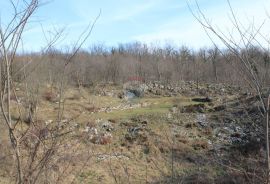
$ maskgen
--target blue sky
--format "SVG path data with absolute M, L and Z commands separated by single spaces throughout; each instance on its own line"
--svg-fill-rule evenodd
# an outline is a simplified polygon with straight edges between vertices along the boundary
M 189 47 L 197 48 L 212 45 L 210 41 L 201 27 L 191 14 L 187 6 L 188 1 L 193 8 L 194 1 L 182 0 L 51 0 L 47 4 L 39 8 L 32 19 L 32 21 L 25 32 L 23 38 L 24 48 L 28 50 L 38 50 L 46 43 L 42 31 L 41 24 L 47 35 L 51 31 L 55 29 L 65 28 L 63 38 L 57 46 L 69 45 L 75 42 L 80 34 L 89 23 L 94 20 L 100 10 L 102 12 L 89 40 L 85 43 L 84 48 L 88 48 L 92 44 L 104 44 L 110 46 L 134 41 L 138 41 L 150 44 L 162 44 L 171 43 L 175 45 L 185 45 Z M 231 0 L 231 4 L 235 10 L 238 17 L 244 23 L 248 21 L 255 20 L 255 24 L 261 24 L 267 17 L 266 12 L 270 10 L 270 4 L 269 0 Z M 229 8 L 226 0 L 197 0 L 202 10 L 213 24 L 223 30 L 233 31 L 229 16 Z M 0 5 L 0 11 L 2 20 L 8 20 L 9 15 L 8 0 L 1 0 Z M 268 34 L 270 25 L 270 16 L 264 25 Z

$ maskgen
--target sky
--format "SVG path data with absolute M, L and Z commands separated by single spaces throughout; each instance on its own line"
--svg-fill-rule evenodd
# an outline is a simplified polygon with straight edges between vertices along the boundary
M 82 47 L 87 48 L 94 44 L 102 44 L 108 46 L 116 46 L 120 43 L 127 43 L 137 41 L 149 44 L 163 45 L 170 44 L 178 46 L 184 45 L 193 48 L 208 47 L 212 45 L 211 41 L 207 36 L 204 30 L 192 14 L 191 10 L 196 12 L 195 0 L 47 0 L 35 13 L 32 18 L 23 35 L 23 46 L 25 50 L 32 51 L 36 51 L 46 45 L 46 40 L 57 30 L 64 29 L 62 37 L 57 43 L 56 47 L 70 46 L 76 42 L 81 34 L 89 24 L 94 22 L 100 11 L 101 14 L 95 25 L 91 35 Z M 268 11 L 270 15 L 270 0 L 230 0 L 231 4 L 240 22 L 247 26 L 253 21 L 255 26 L 259 26 L 265 21 L 262 31 L 267 37 L 270 32 L 270 17 Z M 233 33 L 236 31 L 231 22 L 231 15 L 227 0 L 197 0 L 201 10 L 213 25 L 224 32 Z M 9 0 L 0 0 L 0 13 L 3 28 L 11 17 L 11 12 Z

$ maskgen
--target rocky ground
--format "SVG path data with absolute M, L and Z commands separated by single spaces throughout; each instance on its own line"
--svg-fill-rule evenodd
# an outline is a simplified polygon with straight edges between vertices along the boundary
M 35 132 L 39 135 L 50 136 L 51 128 L 57 125 L 65 135 L 60 148 L 62 155 L 58 155 L 58 160 L 54 165 L 55 172 L 72 171 L 76 169 L 78 172 L 71 172 L 66 179 L 75 183 L 244 183 L 263 182 L 265 155 L 262 120 L 256 96 L 246 93 L 242 88 L 218 84 L 197 84 L 193 82 L 183 82 L 174 85 L 162 84 L 158 82 L 145 83 L 129 82 L 122 86 L 108 85 L 99 85 L 94 87 L 77 89 L 71 88 L 65 91 L 65 105 L 62 121 L 56 122 L 59 108 L 58 95 L 48 88 L 44 88 L 38 102 L 38 109 L 35 117 L 37 122 L 43 126 Z M 10 173 L 8 167 L 3 167 L 3 161 L 0 178 L 8 184 Z M 23 107 L 25 102 L 23 88 L 18 88 L 19 98 Z M 9 165 L 7 153 L 1 152 L 0 159 L 5 160 L 5 166 Z M 2 133 L 1 144 L 1 149 L 7 147 L 7 140 Z M 13 108 L 13 120 L 21 119 L 17 109 Z

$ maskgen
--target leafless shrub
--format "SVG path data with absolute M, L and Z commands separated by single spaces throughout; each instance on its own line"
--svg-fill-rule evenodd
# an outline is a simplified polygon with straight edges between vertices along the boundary
M 67 54 L 63 54 L 55 52 L 50 52 L 54 43 L 60 38 L 62 31 L 58 31 L 52 36 L 47 45 L 42 52 L 48 54 L 48 60 L 39 54 L 30 54 L 17 57 L 17 50 L 25 28 L 33 14 L 42 5 L 39 0 L 21 1 L 9 1 L 13 11 L 11 20 L 7 24 L 0 27 L 0 57 L 1 61 L 0 72 L 0 87 L 1 115 L 3 116 L 5 125 L 3 132 L 9 140 L 11 146 L 10 151 L 13 156 L 15 168 L 10 167 L 8 172 L 13 173 L 12 181 L 19 184 L 26 183 L 58 183 L 61 181 L 66 182 L 63 176 L 68 173 L 72 172 L 69 168 L 70 163 L 66 161 L 63 165 L 59 166 L 62 158 L 66 156 L 66 146 L 68 145 L 73 148 L 72 142 L 67 143 L 66 138 L 73 128 L 70 124 L 71 120 L 62 121 L 62 114 L 64 109 L 63 100 L 64 81 L 66 69 L 78 52 L 82 45 L 90 35 L 94 25 L 90 24 L 78 40 L 72 51 Z M 58 121 L 56 120 L 54 124 L 47 125 L 44 121 L 40 121 L 36 115 L 39 103 L 40 94 L 40 90 L 42 86 L 49 83 L 51 86 L 51 91 L 45 93 L 43 97 L 51 102 L 55 98 L 53 90 L 57 83 L 56 77 L 60 78 L 59 96 Z M 52 68 L 46 63 L 51 63 L 55 55 L 62 59 L 56 65 L 64 72 L 59 75 L 59 70 L 53 77 Z M 17 95 L 17 82 L 21 83 L 24 87 L 24 101 L 20 102 Z M 15 119 L 12 118 L 12 110 L 16 108 L 19 113 L 19 118 Z M 41 60 L 44 62 L 38 62 L 32 63 L 33 59 Z M 26 61 L 19 63 L 21 58 Z M 11 103 L 12 99 L 17 103 Z
M 219 39 L 227 48 L 226 52 L 219 50 L 219 51 L 227 62 L 234 67 L 234 70 L 238 72 L 244 79 L 246 86 L 249 86 L 250 91 L 253 91 L 257 94 L 259 103 L 261 108 L 261 114 L 265 119 L 264 123 L 265 133 L 266 161 L 267 166 L 266 171 L 265 182 L 269 184 L 270 176 L 269 135 L 269 104 L 267 104 L 267 97 L 270 96 L 269 91 L 269 86 L 265 84 L 265 77 L 264 79 L 265 72 L 268 73 L 269 68 L 263 69 L 269 61 L 269 50 L 264 46 L 265 42 L 269 47 L 269 41 L 261 32 L 262 27 L 264 26 L 264 21 L 257 27 L 254 22 L 250 22 L 247 26 L 243 25 L 236 15 L 235 11 L 231 5 L 230 1 L 228 0 L 228 5 L 230 10 L 231 22 L 234 27 L 236 35 L 227 34 L 218 28 L 212 25 L 200 8 L 199 4 L 195 0 L 196 7 L 196 11 L 191 9 L 191 12 L 195 18 L 202 26 L 209 38 L 215 45 L 214 37 Z M 211 52 L 211 55 L 216 57 L 216 52 Z M 233 59 L 233 63 L 231 59 Z

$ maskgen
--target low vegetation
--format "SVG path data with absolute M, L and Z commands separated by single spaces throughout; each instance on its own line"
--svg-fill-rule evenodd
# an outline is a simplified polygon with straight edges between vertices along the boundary
M 46 145 L 50 143 L 55 133 L 53 129 L 57 126 L 61 127 L 61 134 L 57 130 L 57 135 L 61 137 L 61 143 L 51 159 L 54 159 L 52 165 L 48 165 L 50 178 L 39 178 L 39 182 L 43 181 L 54 182 L 58 180 L 64 183 L 71 181 L 75 183 L 140 183 L 144 182 L 153 183 L 178 183 L 182 181 L 186 183 L 244 183 L 263 178 L 264 170 L 260 167 L 263 160 L 263 140 L 260 136 L 262 129 L 259 112 L 256 108 L 256 100 L 242 90 L 224 85 L 213 85 L 208 97 L 199 94 L 200 90 L 210 90 L 208 84 L 199 84 L 197 93 L 187 95 L 183 85 L 190 88 L 197 83 L 190 82 L 182 83 L 182 90 L 166 94 L 161 83 L 148 84 L 134 81 L 127 84 L 137 86 L 149 86 L 143 93 L 143 97 L 125 98 L 128 90 L 120 86 L 102 86 L 103 91 L 98 87 L 82 88 L 69 87 L 65 94 L 65 109 L 62 122 L 56 122 L 58 102 L 47 98 L 47 92 L 51 86 L 45 86 L 41 88 L 41 95 L 38 101 L 34 122 L 34 126 L 28 125 L 23 121 L 18 125 L 23 130 L 29 126 L 34 130 L 28 131 L 28 136 L 23 140 L 21 151 L 26 150 L 35 145 L 37 136 Z M 14 172 L 11 167 L 7 167 L 8 163 L 12 164 L 12 157 L 4 146 L 9 144 L 6 138 L 7 132 L 2 131 L 1 138 L 2 160 L 6 162 L 1 168 L 1 181 L 10 181 Z M 17 93 L 23 94 L 18 97 L 21 101 L 20 106 L 24 107 L 26 96 L 23 88 L 19 88 Z M 11 112 L 14 119 L 20 119 L 18 109 L 15 105 Z M 153 94 L 152 84 L 159 87 L 163 95 Z M 123 99 L 118 97 L 120 93 L 124 93 Z M 172 87 L 171 91 L 177 90 L 177 86 Z M 42 150 L 38 153 L 42 155 Z
M 179 48 L 168 45 L 163 47 L 146 45 L 141 43 L 121 44 L 117 47 L 108 48 L 102 45 L 94 45 L 88 50 L 81 49 L 90 35 L 100 15 L 96 17 L 93 24 L 89 24 L 72 47 L 62 50 L 53 46 L 61 37 L 63 30 L 57 30 L 49 36 L 48 44 L 38 53 L 18 52 L 24 30 L 30 19 L 40 5 L 40 0 L 9 1 L 13 11 L 11 21 L 0 27 L 0 113 L 0 184 L 13 183 L 23 184 L 48 183 L 148 183 L 156 184 L 161 183 L 269 183 L 270 161 L 269 152 L 269 109 L 270 105 L 269 84 L 270 80 L 269 71 L 270 60 L 269 51 L 258 42 L 257 37 L 259 30 L 242 28 L 231 7 L 233 22 L 241 38 L 240 45 L 236 40 L 217 31 L 206 18 L 198 5 L 198 15 L 191 11 L 200 24 L 223 42 L 227 49 L 220 49 L 216 45 L 212 48 L 203 48 L 196 51 L 183 46 Z

